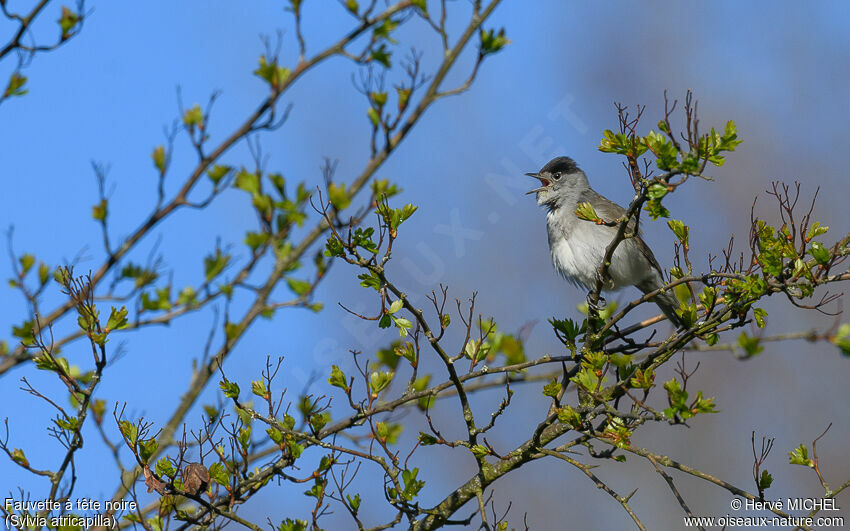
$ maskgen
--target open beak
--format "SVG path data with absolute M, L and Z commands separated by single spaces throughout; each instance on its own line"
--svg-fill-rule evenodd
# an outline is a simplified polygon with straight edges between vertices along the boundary
M 525 175 L 535 178 L 539 180 L 542 186 L 538 188 L 529 191 L 525 194 L 528 195 L 544 190 L 550 183 L 549 180 L 543 177 L 538 173 L 526 173 Z

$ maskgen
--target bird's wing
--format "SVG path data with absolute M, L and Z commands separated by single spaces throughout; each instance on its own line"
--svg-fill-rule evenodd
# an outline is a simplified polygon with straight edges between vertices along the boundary
M 625 215 L 628 211 L 619 205 L 599 194 L 590 188 L 581 192 L 578 199 L 579 202 L 587 202 L 591 204 L 602 219 L 606 221 L 612 221 Z M 628 232 L 633 232 L 636 220 L 632 219 L 627 226 Z
M 637 246 L 640 251 L 646 258 L 650 263 L 653 268 L 657 271 L 663 280 L 663 275 L 661 267 L 650 248 L 648 246 L 643 240 L 640 236 L 639 236 L 634 239 Z
M 583 190 L 579 195 L 579 202 L 588 202 L 592 205 L 601 218 L 606 221 L 612 221 L 625 215 L 628 211 L 619 205 L 599 194 L 591 189 Z M 647 259 L 655 270 L 660 274 L 662 273 L 661 268 L 653 253 L 640 236 L 641 230 L 634 239 L 635 243 L 640 251 Z M 629 221 L 627 228 L 627 232 L 633 232 L 636 222 L 634 218 Z

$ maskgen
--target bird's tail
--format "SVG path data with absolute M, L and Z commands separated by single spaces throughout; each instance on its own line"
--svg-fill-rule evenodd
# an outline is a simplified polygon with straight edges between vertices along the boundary
M 677 328 L 681 328 L 683 325 L 681 318 L 676 314 L 676 310 L 680 307 L 679 303 L 672 289 L 658 294 L 652 299 L 671 323 Z M 635 286 L 645 294 L 656 290 L 662 287 L 664 282 L 659 278 L 651 278 Z

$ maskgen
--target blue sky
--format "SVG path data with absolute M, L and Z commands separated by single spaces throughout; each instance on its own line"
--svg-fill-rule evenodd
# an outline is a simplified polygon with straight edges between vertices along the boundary
M 409 293 L 421 296 L 442 281 L 461 299 L 480 289 L 479 308 L 511 330 L 537 320 L 528 349 L 541 353 L 555 348 L 544 319 L 571 314 L 583 296 L 551 272 L 541 211 L 522 192 L 524 172 L 535 170 L 553 154 L 568 154 L 578 160 L 599 192 L 623 204 L 629 200 L 629 184 L 618 159 L 595 150 L 602 130 L 617 125 L 613 103 L 646 104 L 646 130 L 662 116 L 664 89 L 680 100 L 688 88 L 696 92 L 705 128 L 735 119 L 744 142 L 712 183 L 696 182 L 683 189 L 670 211 L 698 228 L 692 242 L 694 257 L 721 249 L 732 232 L 745 241 L 752 198 L 775 179 L 800 180 L 807 195 L 821 185 L 820 214 L 824 224 L 847 231 L 846 117 L 850 111 L 850 40 L 847 3 L 727 2 L 700 4 L 673 2 L 506 2 L 486 25 L 506 28 L 512 44 L 486 62 L 468 94 L 438 102 L 376 176 L 398 181 L 405 190 L 400 200 L 421 206 L 396 249 L 395 272 Z M 0 227 L 14 226 L 14 248 L 55 265 L 82 253 L 81 270 L 98 265 L 103 256 L 99 228 L 89 216 L 97 194 L 91 161 L 108 165 L 113 240 L 134 230 L 154 206 L 156 179 L 149 155 L 177 115 L 176 86 L 185 104 L 204 103 L 219 89 L 211 126 L 213 143 L 233 130 L 265 95 L 265 85 L 251 73 L 263 48 L 260 37 L 284 29 L 282 62 L 296 59 L 290 16 L 278 1 L 235 2 L 186 0 L 181 2 L 96 2 L 82 34 L 60 50 L 39 57 L 26 69 L 31 93 L 0 105 Z M 703 360 L 702 378 L 708 394 L 726 397 L 724 411 L 671 440 L 650 436 L 642 443 L 663 445 L 710 468 L 734 472 L 719 456 L 734 453 L 746 464 L 750 429 L 780 437 L 783 451 L 817 435 L 829 421 L 836 424 L 830 435 L 834 450 L 847 443 L 850 430 L 839 377 L 847 366 L 831 348 L 796 343 L 744 364 L 725 355 Z M 261 139 L 269 169 L 313 187 L 320 183 L 322 157 L 339 159 L 338 179 L 351 181 L 367 158 L 365 99 L 352 88 L 353 64 L 337 58 L 308 74 L 283 100 L 294 104 L 288 123 Z M 355 271 L 337 265 L 317 295 L 326 307 L 318 316 L 302 310 L 281 312 L 275 320 L 257 322 L 226 367 L 230 377 L 245 383 L 256 378 L 267 355 L 287 357 L 283 385 L 298 391 L 312 371 L 326 372 L 332 362 L 348 367 L 347 349 L 374 350 L 392 338 L 346 316 L 336 303 L 373 308 L 376 302 L 352 282 Z M 213 318 L 206 311 L 165 327 L 126 336 L 126 355 L 109 370 L 100 391 L 105 399 L 128 403 L 128 411 L 165 422 L 186 383 Z M 140 244 L 139 261 L 157 244 L 177 288 L 202 275 L 201 259 L 220 238 L 244 258 L 242 235 L 257 224 L 244 195 L 233 190 L 204 212 L 181 212 Z M 13 441 L 49 466 L 56 445 L 45 437 L 47 409 L 15 384 L 21 376 L 59 391 L 49 379 L 20 368 L 0 381 L 1 415 L 10 417 Z M 497 492 L 501 501 L 544 480 L 585 503 L 607 504 L 583 477 L 566 470 L 556 473 L 534 466 Z M 305 1 L 304 29 L 310 53 L 352 25 L 336 1 Z M 522 497 L 517 510 L 536 513 L 544 529 L 573 512 L 552 502 L 561 496 Z M 416 42 L 427 66 L 439 58 L 438 41 L 418 22 L 403 32 L 402 46 Z M 9 340 L 10 325 L 21 322 L 25 308 L 19 296 L 7 289 L 0 300 L 0 337 Z M 771 318 L 776 330 L 830 325 L 829 319 L 805 313 L 778 311 Z M 663 266 L 671 265 L 672 236 L 661 222 L 644 229 Z M 19 484 L 38 492 L 44 485 L 0 461 L 0 487 L 7 490 Z M 79 491 L 104 498 L 114 490 L 114 480 L 81 473 Z M 176 144 L 171 192 L 193 163 L 188 143 L 182 138 Z M 675 502 L 660 488 L 635 504 L 677 515 Z M 618 527 L 625 522 L 615 506 L 603 505 L 595 523 Z M 224 156 L 225 164 L 251 164 L 242 145 Z M 519 406 L 539 414 L 538 389 L 529 389 Z M 473 57 L 467 55 L 450 77 L 449 84 L 463 80 Z M 93 436 L 91 448 L 80 457 L 85 467 L 100 466 Z M 745 397 L 757 413 L 735 415 L 733 403 Z M 464 475 L 440 472 L 432 480 L 454 486 Z M 85 364 L 84 351 L 79 344 L 65 353 Z M 725 495 L 714 493 L 705 507 L 722 506 Z M 283 504 L 288 512 L 302 507 L 299 495 Z M 687 453 L 695 447 L 714 446 L 716 453 Z M 0 278 L 12 275 L 8 263 L 0 261 Z M 817 378 L 802 358 L 818 363 Z M 763 215 L 772 215 L 768 201 L 762 201 Z M 797 420 L 788 427 L 782 412 Z

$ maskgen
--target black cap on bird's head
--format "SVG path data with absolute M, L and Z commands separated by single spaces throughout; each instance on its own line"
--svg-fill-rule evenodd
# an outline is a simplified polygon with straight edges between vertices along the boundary
M 573 173 L 579 170 L 577 163 L 569 157 L 565 156 L 559 156 L 550 161 L 541 169 L 539 173 L 549 173 L 558 172 L 565 174 Z
M 543 191 L 560 180 L 562 176 L 580 173 L 581 171 L 575 161 L 569 157 L 561 156 L 553 159 L 546 164 L 537 173 L 526 173 L 526 175 L 537 179 L 541 182 L 541 187 L 531 190 L 526 195 Z

